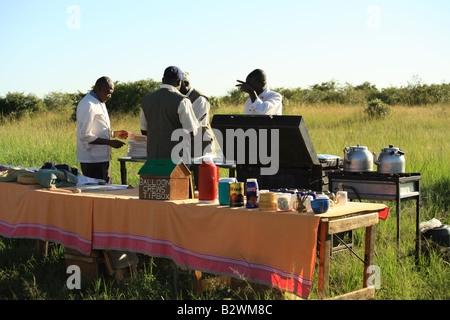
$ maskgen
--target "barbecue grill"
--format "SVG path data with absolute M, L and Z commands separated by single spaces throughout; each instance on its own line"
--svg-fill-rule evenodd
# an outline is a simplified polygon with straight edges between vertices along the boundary
M 338 157 L 323 157 L 317 155 L 304 120 L 302 116 L 274 116 L 252 115 L 214 115 L 211 125 L 215 132 L 219 131 L 221 137 L 218 141 L 226 161 L 236 161 L 237 180 L 244 182 L 249 178 L 257 178 L 260 189 L 277 189 L 281 188 L 294 189 L 306 189 L 316 191 L 328 191 L 328 174 L 343 167 L 342 160 Z M 266 168 L 273 164 L 264 163 L 258 155 L 256 162 L 249 153 L 250 149 L 259 155 L 264 154 L 273 160 L 277 158 L 279 171 L 275 174 L 263 175 L 260 168 Z M 230 136 L 229 132 L 234 132 L 240 129 L 247 133 L 251 132 L 256 134 L 256 141 L 252 141 L 252 137 Z M 239 154 L 238 139 L 245 142 L 245 156 Z M 277 136 L 273 130 L 277 130 L 279 141 L 273 141 L 278 145 L 277 149 L 272 150 L 272 139 Z M 267 139 L 262 134 L 265 128 Z M 278 151 L 278 157 L 273 156 Z

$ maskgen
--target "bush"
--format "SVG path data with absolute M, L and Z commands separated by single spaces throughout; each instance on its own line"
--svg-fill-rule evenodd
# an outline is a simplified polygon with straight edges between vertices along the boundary
M 60 110 L 69 109 L 71 108 L 74 102 L 73 99 L 72 94 L 66 93 L 53 92 L 46 95 L 43 100 L 46 109 L 50 111 L 56 111 Z
M 132 114 L 136 115 L 139 114 L 141 106 L 141 102 L 144 95 L 155 91 L 159 89 L 161 83 L 149 79 L 147 80 L 140 80 L 140 81 L 124 83 L 116 82 L 114 88 L 114 92 L 111 97 L 106 103 L 109 114 Z M 84 98 L 84 96 L 90 92 L 90 90 L 84 93 L 79 91 L 76 93 L 70 95 L 72 101 L 73 113 L 71 117 L 72 121 L 76 121 L 76 111 L 78 103 Z M 91 90 L 93 90 L 92 86 Z
M 368 105 L 365 111 L 368 115 L 370 119 L 381 119 L 386 117 L 390 115 L 391 111 L 391 110 L 390 106 L 384 103 L 379 99 L 375 99 L 368 102 Z
M 18 119 L 27 114 L 33 114 L 43 110 L 44 106 L 41 99 L 36 96 L 37 95 L 31 94 L 25 95 L 24 93 L 14 92 L 8 92 L 5 98 L 0 98 L 0 114 L 2 117 L 7 116 Z
M 155 91 L 159 89 L 161 83 L 148 79 L 150 80 L 142 80 L 134 82 L 122 83 L 119 82 L 115 83 L 114 92 L 110 100 L 107 101 L 108 111 L 109 109 L 110 114 L 139 114 L 141 107 L 141 102 L 143 97 L 147 94 Z
M 418 105 L 446 104 L 450 102 L 450 83 L 426 85 L 416 79 L 405 87 L 389 87 L 378 90 L 375 85 L 367 81 L 355 86 L 347 83 L 343 85 L 334 80 L 312 85 L 307 88 L 273 88 L 273 91 L 279 92 L 283 97 L 283 105 L 288 106 L 291 104 L 313 104 L 317 103 L 326 104 L 367 105 L 369 102 L 377 99 L 390 106 L 401 105 L 413 106 Z M 219 98 L 223 103 L 236 105 L 244 103 L 248 96 L 236 89 L 228 91 L 228 95 Z
M 228 91 L 228 95 L 223 97 L 222 97 L 221 101 L 223 104 L 230 105 L 237 105 L 244 104 L 248 98 L 248 96 L 245 92 L 239 91 L 241 90 L 236 88 Z
M 222 100 L 214 96 L 212 96 L 208 98 L 209 102 L 210 102 L 210 106 L 212 110 L 216 110 L 220 109 L 223 105 Z

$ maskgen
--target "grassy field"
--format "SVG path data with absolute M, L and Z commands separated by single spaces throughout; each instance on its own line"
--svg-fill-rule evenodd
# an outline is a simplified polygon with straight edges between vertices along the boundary
M 322 105 L 287 105 L 284 114 L 303 115 L 317 153 L 332 154 L 342 156 L 344 147 L 358 145 L 366 146 L 378 155 L 383 148 L 391 144 L 406 151 L 406 172 L 421 172 L 422 221 L 438 218 L 443 224 L 449 224 L 450 186 L 450 121 L 449 106 L 393 107 L 391 117 L 383 120 L 369 120 L 365 114 L 362 106 Z M 173 265 L 169 260 L 140 256 L 139 275 L 119 287 L 109 276 L 101 277 L 83 290 L 71 291 L 66 288 L 67 275 L 62 257 L 64 249 L 61 245 L 52 245 L 49 256 L 43 259 L 36 257 L 34 240 L 15 240 L 0 238 L 0 299 L 165 299 L 198 299 L 191 291 L 190 272 L 178 267 L 179 291 L 175 292 L 173 282 Z M 428 245 L 418 264 L 414 264 L 415 201 L 402 202 L 402 241 L 399 252 L 396 245 L 395 218 L 395 204 L 387 202 L 391 209 L 388 219 L 377 225 L 376 262 L 381 272 L 381 285 L 375 294 L 375 299 L 384 300 L 436 299 L 441 301 L 450 299 L 450 267 L 442 249 Z M 0 164 L 17 165 L 28 167 L 37 167 L 48 161 L 79 167 L 76 161 L 76 124 L 70 120 L 71 110 L 25 118 L 0 124 Z M 344 253 L 333 256 L 331 271 L 330 287 L 332 296 L 362 287 L 362 263 L 352 255 Z M 235 299 L 248 299 L 253 292 L 249 287 L 245 290 L 232 290 L 228 288 L 218 288 L 201 298 L 211 300 L 231 297 Z M 136 116 L 111 117 L 112 130 L 123 129 L 139 133 L 139 121 Z M 113 160 L 126 155 L 126 148 L 113 151 L 112 171 L 114 183 L 120 181 L 119 162 Z M 129 184 L 137 185 L 139 164 L 128 164 Z M 359 230 L 355 234 L 354 245 L 357 252 L 363 255 L 363 232 Z M 217 114 L 241 113 L 243 106 L 223 107 Z M 276 298 L 270 291 L 255 298 L 267 299 Z M 317 298 L 317 281 L 309 298 Z

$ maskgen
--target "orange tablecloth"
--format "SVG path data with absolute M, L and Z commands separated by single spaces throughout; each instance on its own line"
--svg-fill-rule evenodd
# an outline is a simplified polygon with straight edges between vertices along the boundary
M 321 215 L 267 212 L 263 211 L 198 204 L 198 200 L 172 201 L 154 201 L 138 199 L 138 189 L 70 194 L 40 190 L 12 183 L 0 183 L 0 234 L 10 237 L 27 237 L 59 242 L 66 246 L 88 253 L 93 249 L 120 249 L 173 259 L 179 265 L 206 272 L 221 274 L 279 287 L 307 298 L 311 289 L 316 256 L 317 232 Z M 355 203 L 346 208 L 331 210 L 322 217 L 334 218 L 351 213 L 382 211 L 385 205 Z
M 35 186 L 23 185 L 11 182 L 0 182 L 0 235 L 16 238 L 32 238 L 61 243 L 68 247 L 74 248 L 86 253 L 91 253 L 92 227 L 92 201 L 86 197 L 80 196 L 73 196 L 58 192 L 43 191 L 40 186 Z
M 117 248 L 159 256 L 173 259 L 179 265 L 207 272 L 226 275 L 266 284 L 274 285 L 306 297 L 311 289 L 315 260 L 319 216 L 302 216 L 295 214 L 284 214 L 254 210 L 228 208 L 211 205 L 198 205 L 196 200 L 167 202 L 142 200 L 96 198 L 94 202 L 94 219 L 93 248 Z

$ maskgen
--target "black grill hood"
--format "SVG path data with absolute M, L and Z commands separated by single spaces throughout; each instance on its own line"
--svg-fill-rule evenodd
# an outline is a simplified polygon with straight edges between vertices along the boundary
M 270 129 L 279 129 L 279 168 L 310 168 L 314 166 L 320 166 L 320 163 L 304 120 L 302 116 L 276 116 L 254 115 L 214 115 L 211 124 L 212 128 L 221 132 L 224 141 L 218 140 L 220 146 L 227 161 L 236 161 L 236 138 L 234 142 L 235 147 L 234 154 L 234 159 L 227 157 L 230 153 L 226 151 L 227 140 L 226 129 L 243 129 L 245 133 L 249 129 L 256 129 L 259 145 L 259 129 L 267 129 L 270 138 Z M 239 163 L 248 167 L 263 166 L 259 161 L 259 156 L 257 164 L 253 164 L 249 163 L 248 153 L 249 147 L 247 138 L 246 141 L 246 152 L 245 163 Z M 267 155 L 271 157 L 271 151 L 270 149 L 271 143 L 269 138 L 267 145 L 268 150 Z M 259 146 L 257 146 L 258 154 L 259 155 Z

